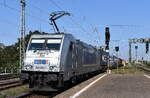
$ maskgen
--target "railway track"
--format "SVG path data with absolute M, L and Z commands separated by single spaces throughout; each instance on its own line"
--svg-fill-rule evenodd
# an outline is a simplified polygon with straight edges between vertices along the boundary
M 94 75 L 93 73 L 93 75 L 89 75 L 89 77 L 83 79 L 83 80 L 76 82 L 78 83 L 72 84 L 67 84 L 65 85 L 67 86 L 62 89 L 58 91 L 52 92 L 39 92 L 41 91 L 37 92 L 33 91 L 29 91 L 24 93 L 22 93 L 14 97 L 15 98 L 52 98 L 58 95 L 63 92 L 64 92 L 69 89 L 81 83 L 82 82 L 86 81 L 86 80 L 91 78 L 96 75 Z
M 17 74 L 5 73 L 4 74 L 0 74 L 0 80 L 6 80 L 16 78 L 20 77 L 19 76 L 19 74 L 15 73 Z
M 138 66 L 137 68 L 144 71 L 146 74 L 150 74 L 150 69 L 146 68 L 148 67 L 142 66 Z
M 0 84 L 0 91 L 1 91 L 11 88 L 24 85 L 24 84 L 21 83 L 19 79 L 15 79 L 17 80 L 9 80 L 11 81 L 7 80 L 8 81 L 4 80 L 6 81 L 1 81 Z
M 0 86 L 8 84 L 13 83 L 19 82 L 21 80 L 19 78 L 15 78 L 15 79 L 3 80 L 0 81 Z
M 14 97 L 17 98 L 51 98 L 57 95 L 59 93 L 57 92 L 51 92 L 47 93 L 39 92 L 27 91 L 29 92 L 25 92 Z
M 17 98 L 25 98 L 29 97 L 34 93 L 31 91 L 27 91 L 29 92 L 25 92 L 20 94 L 14 97 Z

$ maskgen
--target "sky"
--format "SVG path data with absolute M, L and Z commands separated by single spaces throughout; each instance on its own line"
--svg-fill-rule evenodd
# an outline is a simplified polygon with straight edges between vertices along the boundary
M 52 27 L 49 23 L 50 13 L 57 11 L 66 11 L 72 14 L 69 16 L 65 16 L 58 20 L 57 19 L 57 23 L 60 28 L 62 32 L 70 33 L 74 35 L 76 38 L 81 40 L 89 44 L 96 45 L 100 45 L 100 46 L 104 45 L 105 36 L 105 28 L 107 25 L 110 29 L 111 38 L 110 47 L 111 54 L 116 54 L 114 50 L 115 45 L 120 47 L 119 56 L 127 60 L 128 58 L 128 38 L 150 38 L 149 27 L 150 29 L 150 24 L 149 20 L 150 14 L 149 12 L 150 8 L 149 3 L 150 5 L 150 0 L 26 0 L 27 5 L 26 6 L 26 35 L 30 30 L 32 31 L 37 30 L 52 33 L 54 32 Z M 20 15 L 20 7 L 19 0 L 0 0 L 0 43 L 4 43 L 6 45 L 10 45 L 15 43 L 20 35 L 19 33 Z M 150 58 L 149 54 L 145 54 L 145 44 L 135 44 L 139 46 L 138 51 L 138 59 L 144 58 L 145 60 Z M 135 59 L 135 49 L 133 44 L 132 49 L 133 59 Z M 114 41 L 118 39 L 120 41 Z

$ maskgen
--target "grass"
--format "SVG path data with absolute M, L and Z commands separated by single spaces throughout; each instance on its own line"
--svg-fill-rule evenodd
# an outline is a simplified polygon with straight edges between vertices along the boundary
M 13 96 L 17 95 L 21 93 L 29 90 L 29 87 L 26 85 L 22 86 L 14 88 L 13 88 L 0 92 L 0 98 L 12 97 Z
M 126 65 L 128 66 L 120 67 L 117 69 L 113 69 L 112 72 L 114 74 L 144 74 L 144 72 L 143 71 L 138 69 L 135 65 Z
M 0 94 L 0 98 L 6 98 L 6 95 L 4 95 Z

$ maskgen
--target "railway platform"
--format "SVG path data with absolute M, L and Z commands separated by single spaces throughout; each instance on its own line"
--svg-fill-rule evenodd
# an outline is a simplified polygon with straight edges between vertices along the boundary
M 106 75 L 107 74 L 103 75 L 97 76 L 97 78 L 92 81 L 91 81 L 82 87 L 81 85 L 76 88 L 72 88 L 72 90 L 69 90 L 62 94 L 63 95 L 56 96 L 56 98 L 91 98 L 150 98 L 150 75 L 136 74 L 108 74 Z M 78 89 L 75 91 L 73 90 Z M 79 89 L 80 87 L 80 91 Z M 68 97 L 69 96 L 71 97 Z

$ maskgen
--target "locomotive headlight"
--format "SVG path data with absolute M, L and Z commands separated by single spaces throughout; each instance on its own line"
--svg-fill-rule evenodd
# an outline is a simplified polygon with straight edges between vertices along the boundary
M 49 70 L 51 70 L 51 71 L 55 69 L 56 66 L 49 66 Z
M 30 60 L 25 58 L 24 61 L 24 65 L 23 69 L 26 70 L 32 70 L 33 68 L 32 60 L 31 62 Z
M 59 70 L 57 66 L 49 66 L 49 71 L 58 72 L 58 70 Z
M 31 65 L 25 65 L 24 68 L 26 70 L 32 70 L 33 68 L 33 66 Z

